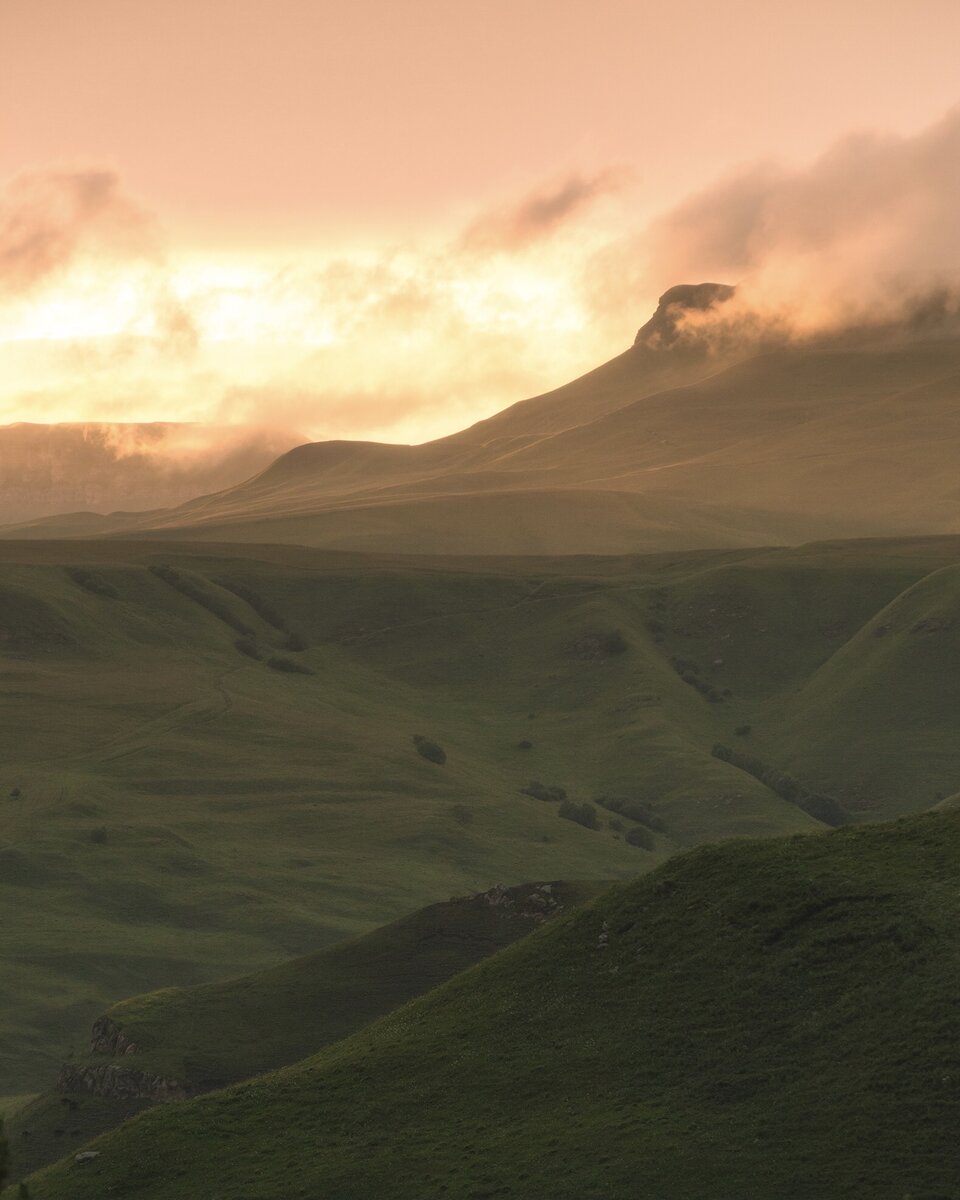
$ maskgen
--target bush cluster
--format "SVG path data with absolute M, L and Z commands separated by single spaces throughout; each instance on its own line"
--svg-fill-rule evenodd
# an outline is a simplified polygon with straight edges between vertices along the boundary
M 758 759 L 722 744 L 716 744 L 712 750 L 713 756 L 746 772 L 768 787 L 783 799 L 825 824 L 836 826 L 848 824 L 850 816 L 837 800 L 825 794 L 811 791 L 790 775 L 767 766 Z
M 614 630 L 602 636 L 601 641 L 602 648 L 607 654 L 614 655 L 618 655 L 626 653 L 629 649 L 629 645 L 622 633 L 618 630 Z
M 655 840 L 651 831 L 640 824 L 630 829 L 625 836 L 625 841 L 630 845 L 651 851 L 655 848 Z
M 719 689 L 701 677 L 699 665 L 694 661 L 673 656 L 670 661 L 674 669 L 683 681 L 706 697 L 712 703 L 721 703 L 732 694 L 730 688 Z
M 652 810 L 648 804 L 622 795 L 602 795 L 596 798 L 596 803 L 600 805 L 609 811 L 620 814 L 645 826 L 652 831 L 661 832 L 665 829 L 664 822 Z
M 267 601 L 247 585 L 220 578 L 213 581 L 219 586 L 230 592 L 246 603 L 265 622 L 281 633 L 288 635 L 283 644 L 284 649 L 294 652 L 303 651 L 309 647 L 303 636 L 291 629 L 286 619 Z
M 579 803 L 565 799 L 560 804 L 558 815 L 562 818 L 572 821 L 592 830 L 596 830 L 600 828 L 595 807 L 587 802 Z
M 149 568 L 151 573 L 188 598 L 201 606 L 241 635 L 252 637 L 256 632 L 248 626 L 219 598 L 206 592 L 195 580 L 166 565 L 156 564 Z
M 422 735 L 413 735 L 413 742 L 419 754 L 429 761 L 439 765 L 444 765 L 447 759 L 446 753 L 441 746 Z

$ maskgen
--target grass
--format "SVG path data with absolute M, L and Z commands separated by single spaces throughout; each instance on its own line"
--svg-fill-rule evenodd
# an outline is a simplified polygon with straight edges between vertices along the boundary
M 4 1096 L 0 1096 L 0 1115 L 5 1119 L 9 1119 L 15 1116 L 26 1107 L 35 1099 L 34 1095 L 26 1094 L 28 1095 Z
M 29 1181 L 36 1200 L 84 1200 L 109 1194 L 176 1200 L 188 1192 L 217 1200 L 275 1200 L 324 1195 L 350 1200 L 388 1194 L 395 1200 L 549 1196 L 562 1200 L 624 1200 L 643 1192 L 670 1200 L 771 1196 L 934 1200 L 954 1195 L 960 1155 L 955 1133 L 960 1111 L 960 1030 L 954 1002 L 960 959 L 956 930 L 960 914 L 960 815 L 945 811 L 873 826 L 781 839 L 743 840 L 697 849 L 548 926 L 354 1035 L 297 1065 L 194 1101 L 154 1109 L 93 1144 L 100 1156 L 81 1168 L 68 1159 Z
M 364 936 L 251 975 L 191 988 L 168 988 L 121 1002 L 106 1013 L 110 1037 L 135 1046 L 137 1051 L 112 1056 L 112 1065 L 126 1072 L 172 1081 L 180 1091 L 201 1092 L 296 1062 L 322 1046 L 341 1039 L 601 891 L 601 885 L 553 881 L 544 887 L 530 884 L 432 905 Z M 150 1106 L 150 1101 L 89 1094 L 87 1088 L 61 1085 L 60 1090 L 7 1105 L 8 1128 L 13 1148 L 13 1173 L 18 1178 L 62 1156 L 65 1146 L 82 1144 Z M 109 1051 L 78 1055 L 69 1066 L 75 1073 L 111 1063 Z
M 126 995 L 223 980 L 329 947 L 441 899 L 534 878 L 631 878 L 687 846 L 724 837 L 813 831 L 819 824 L 749 775 L 711 757 L 711 747 L 750 723 L 749 753 L 844 803 L 856 820 L 924 808 L 957 790 L 958 706 L 940 683 L 955 642 L 949 630 L 923 637 L 908 630 L 947 603 L 950 575 L 934 573 L 959 556 L 953 539 L 773 551 L 562 560 L 373 558 L 279 547 L 206 547 L 121 543 L 4 543 L 0 549 L 0 725 L 6 749 L 0 775 L 0 1087 L 10 1094 L 47 1089 L 65 1057 L 82 1055 L 93 1020 Z M 561 787 L 576 805 L 614 794 L 646 805 L 661 824 L 651 852 L 625 840 L 634 823 L 599 810 L 600 831 L 560 819 L 557 806 L 522 793 L 532 778 Z M 846 704 L 843 689 L 855 681 L 880 696 L 923 692 L 923 737 L 892 737 L 896 705 Z M 308 649 L 289 653 L 313 675 L 271 670 L 267 662 L 288 636 L 277 621 L 300 634 Z M 730 696 L 716 704 L 677 675 L 675 658 L 697 662 L 701 677 Z M 913 624 L 880 640 L 870 632 L 886 608 L 906 604 Z M 874 792 L 877 746 L 900 791 Z M 158 564 L 188 578 L 201 603 L 150 571 Z M 417 754 L 417 733 L 444 747 L 442 768 Z M 263 662 L 238 652 L 236 624 L 250 628 Z M 96 592 L 68 573 L 79 566 L 98 580 Z M 615 654 L 604 647 L 615 630 L 629 648 Z M 830 662 L 847 655 L 852 667 L 832 677 Z M 910 649 L 935 641 L 939 652 L 915 658 Z

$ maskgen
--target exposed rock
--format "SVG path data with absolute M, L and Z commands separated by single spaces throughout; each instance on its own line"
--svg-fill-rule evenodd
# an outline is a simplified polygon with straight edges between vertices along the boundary
M 731 299 L 736 289 L 729 285 L 710 282 L 698 284 L 681 284 L 668 289 L 659 299 L 658 308 L 648 322 L 640 328 L 635 339 L 635 345 L 654 349 L 671 346 L 679 339 L 683 316 L 690 311 L 705 311 Z
M 91 1053 L 116 1057 L 136 1053 L 138 1049 L 137 1045 L 126 1038 L 120 1026 L 108 1016 L 103 1016 L 96 1021 L 92 1028 Z
M 95 1151 L 83 1151 L 76 1154 L 74 1158 L 75 1163 L 80 1164 L 87 1163 L 94 1160 L 100 1156 L 101 1152 Z
M 500 883 L 487 891 L 471 898 L 476 902 L 503 909 L 511 915 L 539 924 L 563 912 L 564 904 L 554 894 L 555 883 L 537 883 L 508 888 Z
M 186 1099 L 190 1093 L 187 1087 L 178 1081 L 112 1064 L 97 1066 L 80 1066 L 65 1064 L 61 1069 L 57 1083 L 57 1091 L 93 1095 L 123 1100 L 146 1099 L 157 1101 L 169 1101 Z

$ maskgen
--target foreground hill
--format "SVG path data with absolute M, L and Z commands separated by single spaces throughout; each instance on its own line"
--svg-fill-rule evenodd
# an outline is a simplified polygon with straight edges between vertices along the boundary
M 287 1200 L 295 1196 L 464 1200 L 495 1196 L 626 1199 L 645 1194 L 676 1200 L 741 1200 L 745 1196 L 890 1200 L 953 1196 L 960 1164 L 956 1128 L 960 1113 L 960 1030 L 954 1004 L 960 960 L 956 929 L 960 914 L 960 817 L 954 812 L 927 815 L 889 825 L 763 842 L 741 841 L 695 851 L 575 912 L 304 1063 L 195 1101 L 154 1109 L 93 1144 L 88 1162 L 67 1161 L 29 1180 L 36 1200 L 76 1200 L 113 1195 L 172 1200 L 194 1193 L 215 1200 Z
M 121 1002 L 95 1023 L 90 1055 L 78 1057 L 61 1070 L 57 1088 L 24 1106 L 9 1106 L 7 1129 L 13 1148 L 13 1174 L 17 1178 L 62 1156 L 66 1145 L 83 1143 L 157 1102 L 179 1099 L 295 1062 L 348 1035 L 597 894 L 603 885 L 555 881 L 504 888 L 435 904 L 363 936 L 249 976 L 192 988 L 170 988 Z
M 27 522 L 54 514 L 73 513 L 43 526 L 47 531 L 61 527 L 70 533 L 104 519 L 95 514 L 114 514 L 106 521 L 121 525 L 130 512 L 174 506 L 203 493 L 234 485 L 267 466 L 277 456 L 306 440 L 288 432 L 170 423 L 80 423 L 42 424 L 24 422 L 0 427 L 0 523 Z
M 131 517 L 44 522 L 3 530 L 3 536 L 120 536 L 293 543 L 360 550 L 458 554 L 569 554 L 795 543 L 816 539 L 960 532 L 955 482 L 960 423 L 960 335 L 895 328 L 787 344 L 764 341 L 726 341 L 719 350 L 667 335 L 698 289 L 671 289 L 633 347 L 600 368 L 553 392 L 526 400 L 454 436 L 415 447 L 339 441 L 299 446 L 244 483 L 163 512 Z
M 960 788 L 960 705 L 950 680 L 960 677 L 960 613 L 955 572 L 960 539 L 816 545 L 801 549 L 568 559 L 379 558 L 302 549 L 117 542 L 5 542 L 0 549 L 0 728 L 6 749 L 0 786 L 0 1095 L 18 1096 L 49 1086 L 65 1058 L 81 1056 L 93 1020 L 123 997 L 159 988 L 207 983 L 318 951 L 443 898 L 534 879 L 634 878 L 682 848 L 723 837 L 799 832 L 923 810 Z

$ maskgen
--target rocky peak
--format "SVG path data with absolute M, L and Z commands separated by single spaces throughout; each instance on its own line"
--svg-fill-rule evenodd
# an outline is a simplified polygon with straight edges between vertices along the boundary
M 670 288 L 660 296 L 657 309 L 649 321 L 641 327 L 636 336 L 634 345 L 650 348 L 668 347 L 676 341 L 679 335 L 679 324 L 684 314 L 691 311 L 705 311 L 724 303 L 732 297 L 736 290 L 734 286 L 713 282 L 705 282 L 697 284 L 681 284 Z

